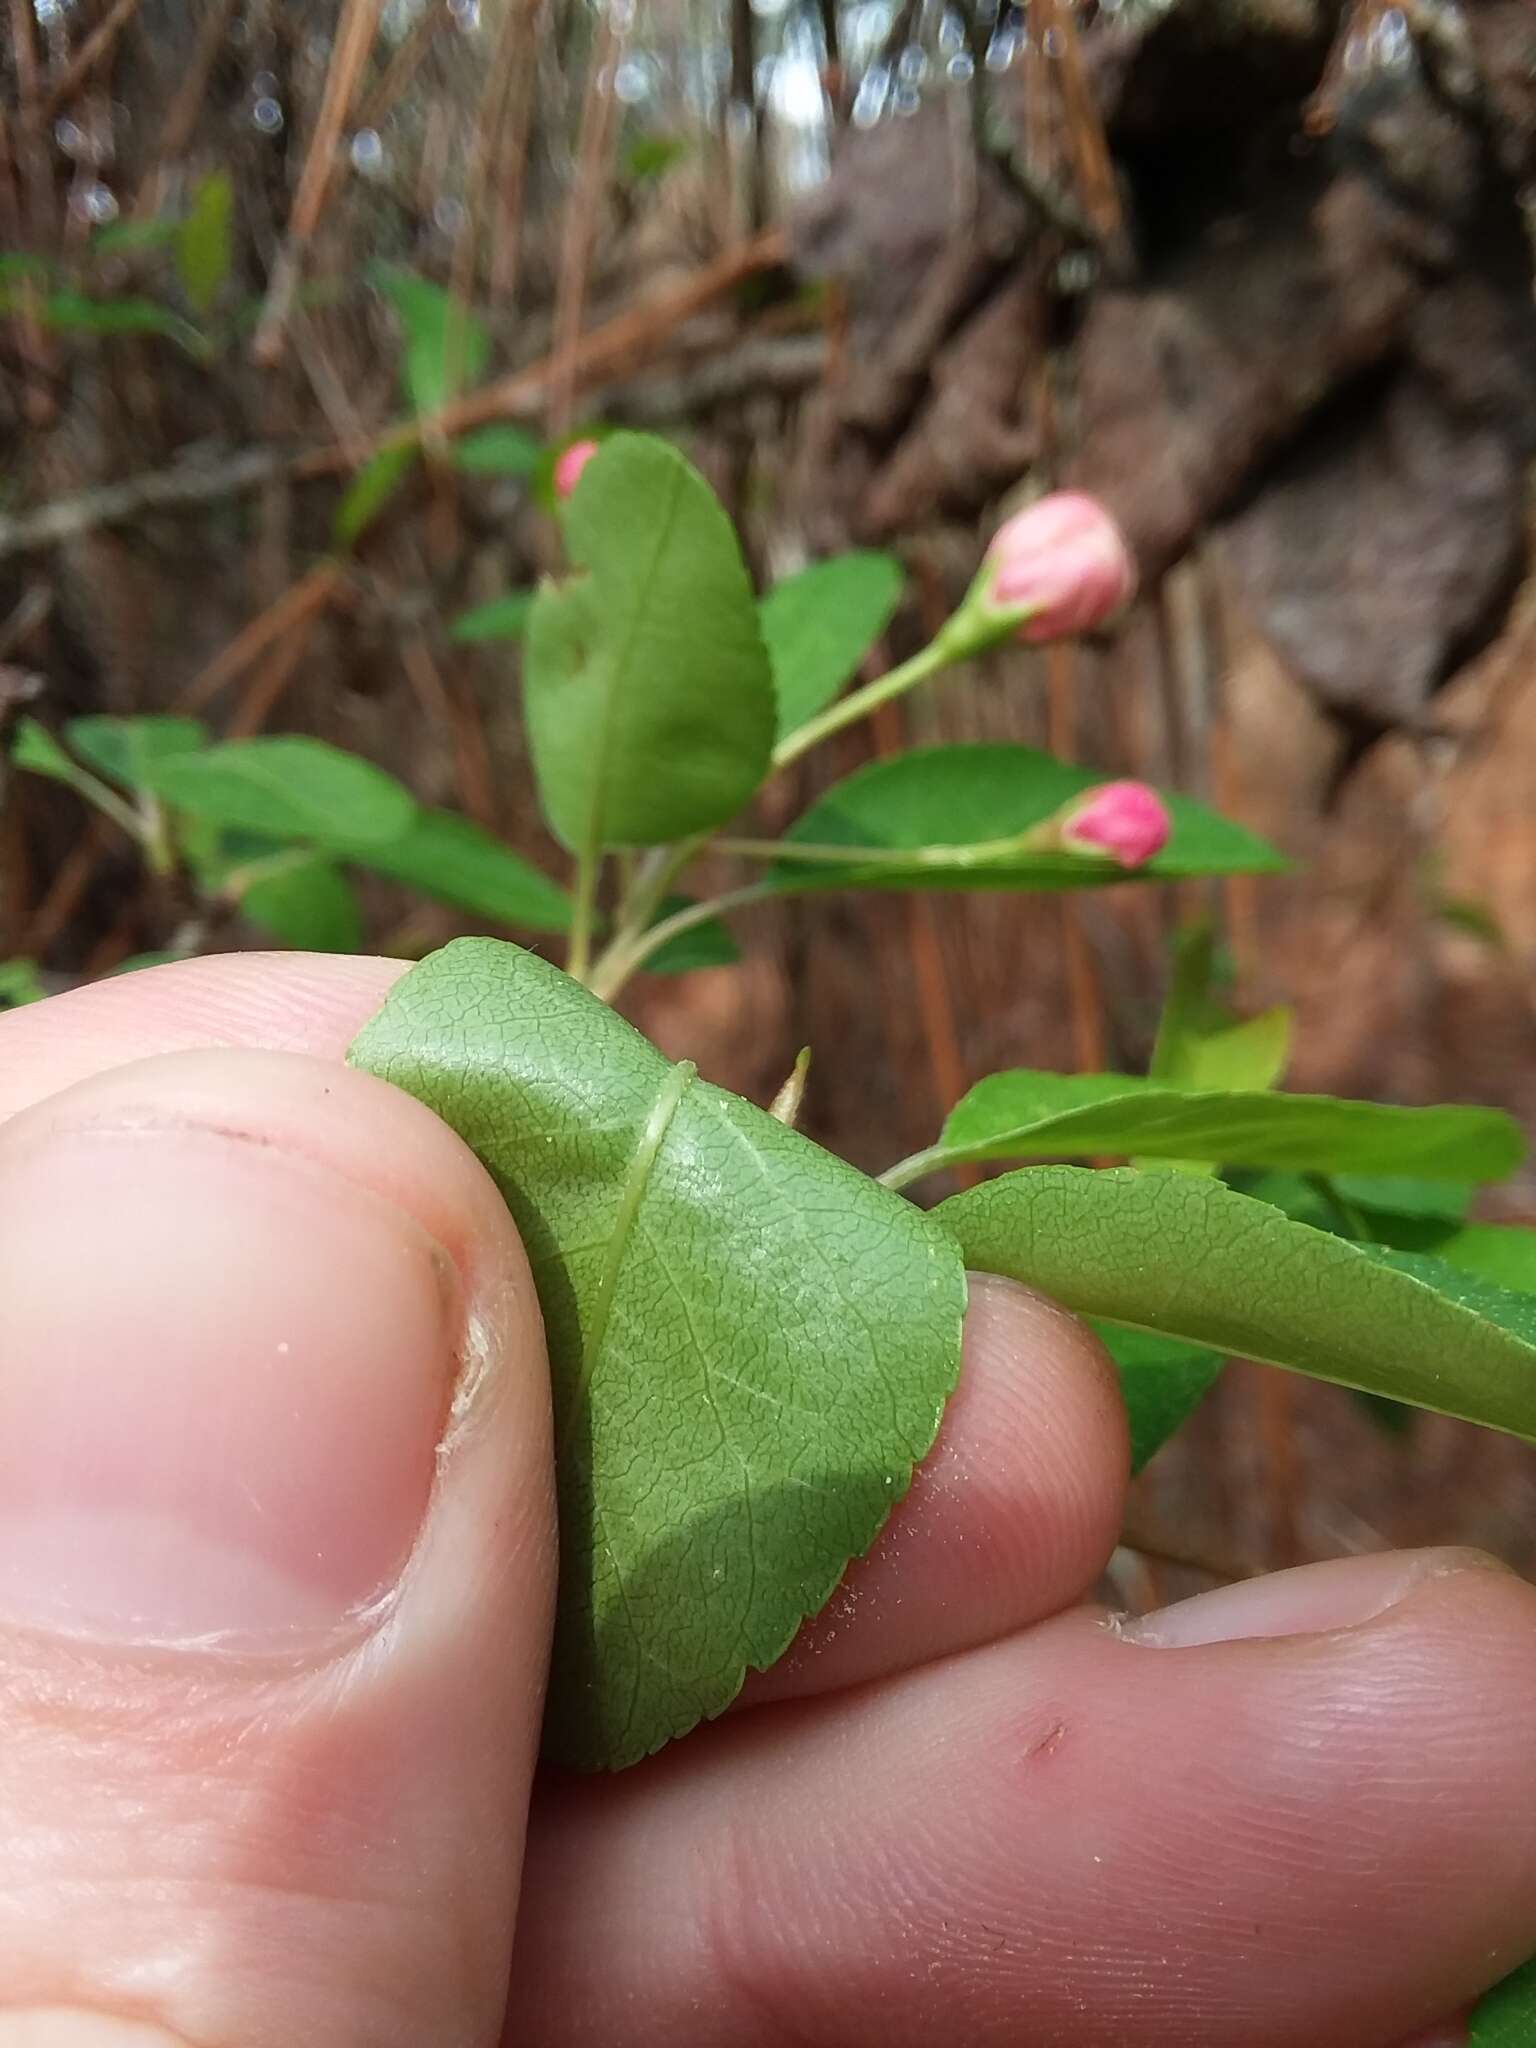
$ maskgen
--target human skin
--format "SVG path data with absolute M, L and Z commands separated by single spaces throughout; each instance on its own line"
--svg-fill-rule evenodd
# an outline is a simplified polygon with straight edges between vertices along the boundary
M 1010 1283 L 974 1281 L 962 1381 L 936 1449 L 874 1550 L 780 1666 L 754 1679 L 736 1712 L 620 1778 L 576 1781 L 534 1771 L 555 1556 L 546 1374 L 537 1309 L 513 1226 L 478 1163 L 426 1109 L 341 1061 L 400 968 L 395 962 L 248 955 L 146 971 L 0 1019 L 0 2048 L 787 2048 L 1012 2048 L 1397 2048 L 1463 2040 L 1449 2016 L 1536 1946 L 1536 1592 L 1487 1560 L 1456 1550 L 1357 1558 L 1230 1589 L 1127 1627 L 1085 1602 L 1115 1539 L 1126 1472 L 1126 1431 L 1108 1362 L 1080 1325 Z

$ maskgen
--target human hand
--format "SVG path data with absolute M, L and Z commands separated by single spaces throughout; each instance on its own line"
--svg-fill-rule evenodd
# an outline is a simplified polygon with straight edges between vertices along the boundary
M 754 1681 L 737 1712 L 617 1780 L 541 1779 L 530 1797 L 555 1559 L 547 1397 L 537 1305 L 505 1208 L 469 1153 L 420 1105 L 340 1062 L 399 967 L 382 961 L 237 956 L 113 980 L 0 1021 L 0 1432 L 0 2048 L 660 2048 L 930 2048 L 1387 2048 L 1460 2006 L 1536 1946 L 1536 1591 L 1465 1552 L 1362 1557 L 1227 1590 L 1125 1629 L 1082 1605 L 1117 1531 L 1127 1451 L 1109 1367 L 1079 1325 L 1005 1282 L 974 1284 L 963 1379 L 937 1448 L 878 1545 L 783 1664 Z

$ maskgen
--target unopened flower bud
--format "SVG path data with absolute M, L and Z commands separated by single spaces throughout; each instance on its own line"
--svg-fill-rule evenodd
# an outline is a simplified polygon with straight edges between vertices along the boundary
M 1059 814 L 1054 835 L 1061 850 L 1109 857 L 1127 870 L 1142 867 L 1163 849 L 1171 833 L 1171 821 L 1162 799 L 1149 786 L 1131 779 L 1107 783 L 1090 791 Z
M 1062 491 L 1049 494 L 1004 522 L 987 551 L 987 602 L 993 613 L 1017 613 L 1019 637 L 1034 644 L 1083 633 L 1108 622 L 1131 600 L 1136 588 L 1136 569 L 1127 542 L 1115 520 L 1098 500 L 1081 492 Z
M 571 444 L 564 449 L 556 460 L 553 471 L 553 485 L 556 496 L 562 502 L 569 499 L 588 463 L 598 453 L 598 443 L 592 439 L 584 439 Z

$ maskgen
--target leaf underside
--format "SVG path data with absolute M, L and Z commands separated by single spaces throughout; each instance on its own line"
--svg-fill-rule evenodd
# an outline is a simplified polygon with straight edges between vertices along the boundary
M 352 1048 L 352 1061 L 417 1095 L 465 1137 L 498 1182 L 528 1248 L 550 1345 L 558 1449 L 562 1573 L 545 1751 L 575 1768 L 621 1768 L 728 1706 L 748 1669 L 770 1665 L 830 1594 L 849 1559 L 867 1550 L 930 1444 L 957 1372 L 965 1277 L 953 1243 L 924 1216 L 754 1107 L 679 1070 L 606 1007 L 546 962 L 497 941 L 463 940 L 432 956 L 402 980 Z

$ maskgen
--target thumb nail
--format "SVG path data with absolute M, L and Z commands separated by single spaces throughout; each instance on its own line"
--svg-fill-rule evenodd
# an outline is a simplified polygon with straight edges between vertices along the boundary
M 1182 1648 L 1254 1638 L 1277 1638 L 1356 1627 L 1388 1611 L 1426 1580 L 1465 1570 L 1506 1570 L 1495 1558 L 1471 1549 L 1439 1548 L 1356 1557 L 1299 1567 L 1217 1589 L 1120 1625 L 1121 1638 L 1148 1648 Z
M 453 1381 L 457 1312 L 453 1266 L 419 1223 L 379 1194 L 255 1134 L 256 1117 L 234 1130 L 136 1112 L 119 1123 L 98 1090 L 83 1122 L 23 1117 L 0 1132 L 0 1619 L 113 1641 L 261 1643 L 334 1628 L 373 1604 L 398 1578 L 424 1518 Z

